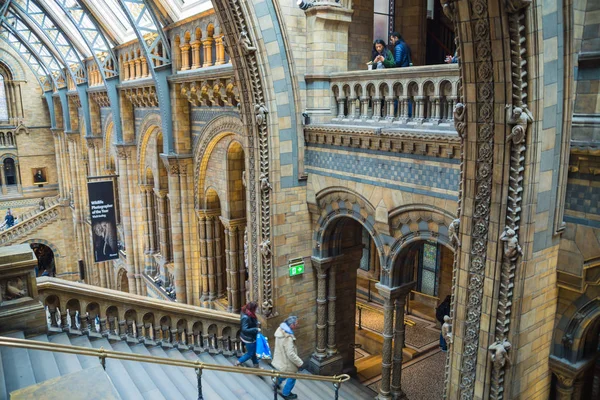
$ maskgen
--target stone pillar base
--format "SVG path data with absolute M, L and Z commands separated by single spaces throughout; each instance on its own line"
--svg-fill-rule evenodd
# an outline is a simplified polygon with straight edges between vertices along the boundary
M 340 354 L 329 356 L 323 359 L 319 359 L 313 354 L 310 359 L 308 366 L 309 371 L 313 374 L 318 375 L 332 375 L 341 374 L 343 371 L 343 360 Z

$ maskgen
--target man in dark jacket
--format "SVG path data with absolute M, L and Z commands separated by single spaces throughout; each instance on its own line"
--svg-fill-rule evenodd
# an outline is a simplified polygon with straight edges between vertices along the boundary
M 410 49 L 402 37 L 398 32 L 394 32 L 390 37 L 390 41 L 394 47 L 393 54 L 394 54 L 395 64 L 396 67 L 407 67 L 412 64 L 410 52 Z

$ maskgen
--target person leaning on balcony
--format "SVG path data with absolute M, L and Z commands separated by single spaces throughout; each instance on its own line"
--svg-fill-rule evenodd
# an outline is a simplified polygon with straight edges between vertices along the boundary
M 384 41 L 380 39 L 376 39 L 373 45 L 372 56 L 372 64 L 376 65 L 375 69 L 387 68 L 391 68 L 395 67 L 395 63 L 394 56 L 390 50 L 386 48 L 386 45 Z
M 391 33 L 390 40 L 391 43 L 394 47 L 394 58 L 396 67 L 407 67 L 412 65 L 411 54 L 410 48 L 398 32 Z
M 244 343 L 246 349 L 246 353 L 236 361 L 235 366 L 240 366 L 248 360 L 252 359 L 254 369 L 255 368 L 259 368 L 259 363 L 256 354 L 256 339 L 257 335 L 261 330 L 258 326 L 258 321 L 255 313 L 257 309 L 258 305 L 256 302 L 252 301 L 242 307 L 241 320 L 240 318 L 241 326 L 240 340 Z
M 275 338 L 275 346 L 274 355 L 272 363 L 273 367 L 282 372 L 293 373 L 297 373 L 299 369 L 304 369 L 306 365 L 298 355 L 295 340 L 294 331 L 298 326 L 298 318 L 295 316 L 289 316 L 285 321 L 281 323 L 279 327 L 274 334 Z M 296 382 L 296 379 L 290 378 L 278 378 L 277 387 L 279 388 L 283 381 L 287 380 L 286 384 L 281 392 L 282 397 L 287 400 L 290 399 L 296 399 L 297 395 L 291 392 Z

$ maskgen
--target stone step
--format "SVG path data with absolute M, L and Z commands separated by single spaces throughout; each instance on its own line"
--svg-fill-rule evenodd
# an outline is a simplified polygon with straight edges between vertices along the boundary
M 248 388 L 248 392 L 256 398 L 272 398 L 272 390 L 270 385 L 268 385 L 258 376 L 239 374 L 230 374 L 244 387 Z M 237 358 L 232 357 L 228 359 L 222 355 L 218 354 L 212 357 L 215 363 L 224 366 L 232 366 L 236 359 Z
M 319 381 L 307 381 L 312 385 L 320 392 L 323 397 L 328 399 L 333 397 L 335 392 L 333 384 L 329 382 Z M 345 400 L 361 400 L 365 398 L 359 395 L 347 386 L 349 385 L 342 384 L 339 391 L 339 398 Z M 299 374 L 305 374 L 310 375 L 309 371 L 300 371 Z
M 174 383 L 169 378 L 167 374 L 163 370 L 161 364 L 145 363 L 137 363 L 142 365 L 148 375 L 159 389 L 163 396 L 167 399 L 172 399 L 174 400 L 181 399 L 184 395 Z M 136 344 L 138 345 L 129 346 L 133 353 L 150 356 L 151 355 L 147 348 L 142 344 Z
M 325 399 L 329 399 L 329 397 L 323 395 L 323 394 L 312 382 L 308 381 L 297 380 L 292 393 L 296 393 L 301 398 L 317 399 L 318 400 Z M 258 361 L 263 369 L 274 370 L 274 368 L 268 363 L 271 361 L 262 360 Z M 268 380 L 272 391 L 272 382 L 271 378 L 263 378 L 264 381 Z M 286 382 L 285 380 L 281 385 L 281 390 L 282 390 Z
M 228 388 L 223 386 L 219 381 L 207 379 L 207 376 L 214 375 L 211 371 L 204 371 L 203 374 L 202 384 L 203 388 L 203 395 L 207 400 L 218 399 L 216 400 L 235 398 L 233 393 Z M 178 367 L 178 368 L 186 379 L 194 388 L 197 392 L 197 377 L 195 371 L 189 368 Z M 164 350 L 158 346 L 150 348 L 151 353 L 159 348 L 164 354 L 170 358 L 181 360 L 187 359 L 179 350 L 175 349 Z M 158 353 L 154 355 L 158 355 Z
M 106 372 L 122 398 L 129 400 L 131 399 L 140 400 L 144 399 L 140 391 L 132 379 L 120 360 L 107 358 L 106 361 Z M 108 350 L 112 350 L 112 347 L 106 338 L 100 338 L 102 339 L 97 339 L 90 342 L 92 347 L 98 349 L 101 347 Z
M 186 368 L 194 373 L 193 379 L 195 377 L 195 373 L 191 368 L 187 368 L 164 365 L 158 365 L 161 369 L 163 374 L 165 374 L 168 378 L 177 388 L 185 399 L 197 399 L 197 386 L 194 382 L 187 379 L 184 373 Z M 145 349 L 149 352 L 146 354 L 158 357 L 169 358 L 166 352 L 159 346 L 152 346 Z M 209 400 L 209 396 L 205 393 L 204 397 Z M 220 399 L 220 396 L 210 398 Z M 207 389 L 202 392 L 207 393 Z
M 343 383 L 342 386 L 343 390 L 347 389 L 351 391 L 356 394 L 362 394 L 364 396 L 359 398 L 372 399 L 377 396 L 377 392 L 372 390 L 355 379 L 351 379 L 348 381 Z
M 134 384 L 135 384 L 144 398 L 148 400 L 163 400 L 165 398 L 153 380 L 149 376 L 140 362 L 134 361 L 120 361 L 126 370 Z M 113 350 L 128 353 L 132 353 L 131 349 L 125 341 L 119 341 L 111 344 Z
M 61 375 L 65 375 L 76 372 L 81 371 L 82 367 L 77 355 L 58 352 L 54 352 L 54 357 Z M 49 342 L 66 345 L 71 345 L 71 341 L 66 333 L 63 333 L 55 335 L 49 336 Z
M 36 381 L 28 351 L 27 349 L 10 347 L 0 347 L 0 356 L 2 357 L 3 369 L 5 374 L 6 392 L 4 398 L 9 399 L 12 391 L 35 384 Z M 15 338 L 24 339 L 23 332 L 16 332 L 8 334 L 4 334 L 4 336 Z
M 77 358 L 82 368 L 82 369 L 86 369 L 93 368 L 100 365 L 100 360 L 96 357 L 80 355 L 76 355 Z M 92 345 L 88 337 L 89 336 L 81 335 L 83 336 L 71 337 L 67 337 L 72 345 L 77 346 L 92 348 Z
M 232 397 L 222 397 L 225 399 L 255 400 L 255 398 L 248 393 L 238 382 L 233 374 L 214 371 L 203 371 L 203 382 L 205 379 L 209 382 L 221 382 L 218 392 L 221 393 L 221 387 L 225 387 L 232 393 Z M 183 353 L 184 357 L 190 360 L 195 361 L 200 359 L 201 361 L 214 364 L 216 362 L 209 353 L 202 353 L 199 355 L 191 351 Z
M 54 352 L 48 351 L 28 349 L 29 354 L 37 384 L 50 379 L 55 378 L 61 375 L 55 359 Z M 48 338 L 45 334 L 30 338 L 30 340 L 48 343 Z

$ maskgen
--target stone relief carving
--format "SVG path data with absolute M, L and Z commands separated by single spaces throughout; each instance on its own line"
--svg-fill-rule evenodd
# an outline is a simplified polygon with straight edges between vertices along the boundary
M 266 123 L 266 115 L 262 115 L 264 123 L 258 123 L 248 132 L 247 141 L 248 148 L 258 150 L 249 152 L 248 162 L 249 166 L 248 172 L 250 215 L 255 215 L 259 218 L 250 220 L 251 266 L 253 296 L 255 300 L 259 301 L 259 288 L 262 287 L 261 296 L 261 311 L 267 318 L 277 315 L 273 308 L 273 272 L 271 251 L 262 251 L 262 244 L 260 254 L 261 259 L 259 263 L 258 243 L 270 243 L 271 235 L 271 191 L 256 191 L 256 173 L 269 175 L 270 164 L 269 134 Z M 239 92 L 244 94 L 244 101 L 240 104 L 244 109 L 244 115 L 252 115 L 253 105 L 262 105 L 266 102 L 264 85 L 262 81 L 255 47 L 249 35 L 249 23 L 244 12 L 245 2 L 238 0 L 215 0 L 215 9 L 230 10 L 229 17 L 220 21 L 223 31 L 228 32 L 227 42 L 232 48 L 230 52 L 231 57 L 237 61 L 233 64 L 242 65 L 247 72 L 248 79 L 240 80 L 239 85 Z M 233 40 L 238 34 L 240 39 L 234 47 Z M 258 271 L 259 265 L 263 273 Z M 262 281 L 259 285 L 259 275 Z
M 18 299 L 24 297 L 28 294 L 26 283 L 26 278 L 20 276 L 14 278 L 8 279 L 0 284 L 1 292 L 2 296 L 1 301 L 13 300 Z
M 270 241 L 265 241 L 260 244 L 260 250 L 262 255 L 265 256 L 270 256 L 271 252 L 270 243 Z
M 463 139 L 466 127 L 465 116 L 466 107 L 463 103 L 459 102 L 454 107 L 453 111 L 455 128 L 460 138 Z
M 500 240 L 504 242 L 504 256 L 511 261 L 515 261 L 518 256 L 522 254 L 522 250 L 520 245 L 519 245 L 517 233 L 512 229 L 506 226 L 503 232 L 500 237 Z
M 506 0 L 508 16 L 511 53 L 511 95 L 512 103 L 508 105 L 507 123 L 510 128 L 510 132 L 506 137 L 506 142 L 510 149 L 509 182 L 506 216 L 506 226 L 499 239 L 503 242 L 503 256 L 501 270 L 501 276 L 495 332 L 496 345 L 503 344 L 505 350 L 499 349 L 502 358 L 508 357 L 510 348 L 508 338 L 513 298 L 513 291 L 518 259 L 522 254 L 518 233 L 520 226 L 522 200 L 527 132 L 528 127 L 533 118 L 527 107 L 527 48 L 526 44 L 527 30 L 525 23 L 525 16 L 526 8 L 531 4 L 531 0 Z M 505 372 L 504 363 L 499 367 L 495 361 L 491 379 L 490 398 L 495 400 L 504 398 L 504 376 Z M 504 346 L 507 342 L 509 347 Z
M 260 183 L 261 191 L 265 192 L 273 189 L 272 185 L 270 184 L 268 176 L 264 173 L 261 173 L 260 178 Z
M 486 262 L 490 213 L 494 142 L 494 116 L 493 112 L 494 94 L 491 40 L 487 0 L 469 0 L 472 12 L 470 23 L 472 27 L 475 58 L 474 68 L 477 74 L 474 78 L 476 90 L 477 114 L 473 126 L 476 130 L 475 191 L 475 200 L 473 206 L 473 219 L 471 231 L 471 255 L 469 267 L 469 284 L 467 290 L 467 316 L 465 322 L 464 348 L 472 347 L 479 348 L 479 330 L 483 292 L 483 267 Z M 460 370 L 460 400 L 470 400 L 474 398 L 476 371 L 473 366 L 477 365 L 477 351 L 463 355 Z M 456 127 L 465 142 L 466 120 L 463 107 L 455 108 Z M 462 195 L 463 176 L 461 176 L 461 199 Z M 461 163 L 461 173 L 464 173 L 464 163 Z M 455 256 L 455 274 L 457 260 Z
M 257 125 L 262 125 L 267 122 L 266 121 L 266 115 L 268 111 L 264 105 L 265 104 L 255 104 L 254 107 L 255 116 Z
M 256 47 L 252 45 L 252 42 L 247 31 L 243 30 L 242 30 L 240 34 L 240 42 L 242 46 L 242 48 L 245 54 L 248 55 L 255 52 L 256 51 Z
M 459 236 L 458 237 L 460 226 L 460 219 L 458 218 L 452 221 L 448 229 L 448 236 L 451 243 L 457 247 L 461 247 Z
M 506 339 L 495 342 L 489 346 L 490 355 L 494 370 L 500 370 L 504 368 L 506 364 L 510 362 L 508 356 L 508 352 L 512 347 L 510 342 Z

